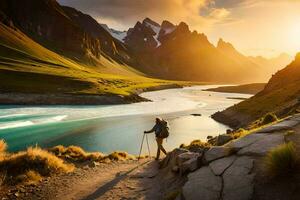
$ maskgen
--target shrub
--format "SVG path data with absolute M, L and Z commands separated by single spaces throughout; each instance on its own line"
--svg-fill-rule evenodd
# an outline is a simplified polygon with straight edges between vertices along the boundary
M 291 173 L 295 170 L 298 164 L 298 162 L 296 150 L 292 142 L 291 142 L 284 144 L 277 147 L 269 152 L 266 158 L 266 163 L 267 171 L 271 174 L 269 175 L 277 176 Z
M 78 162 L 93 161 L 100 161 L 104 156 L 102 153 L 98 152 L 93 152 L 91 153 L 85 152 L 82 148 L 77 146 L 73 146 L 65 147 L 61 145 L 60 145 L 49 149 L 49 151 L 53 153 L 57 156 L 61 158 L 66 159 L 70 161 Z
M 105 156 L 111 160 L 118 161 L 133 160 L 135 159 L 135 157 L 131 155 L 126 152 L 121 152 L 115 151 L 117 152 L 114 152 L 110 154 L 107 156 Z
M 19 175 L 15 178 L 15 180 L 18 184 L 19 183 L 34 184 L 42 180 L 42 177 L 38 172 L 31 170 L 29 172 L 28 170 L 25 174 Z
M 278 120 L 277 116 L 273 113 L 269 113 L 267 114 L 261 119 L 260 124 L 260 125 L 264 125 L 274 122 Z
M 196 151 L 200 149 L 205 149 L 210 147 L 212 145 L 207 142 L 203 142 L 200 140 L 195 140 L 193 141 L 188 145 L 182 144 L 181 143 L 180 148 L 188 149 L 186 150 L 192 151 Z
M 47 151 L 43 150 L 38 147 L 33 147 L 35 148 L 30 147 L 25 151 L 5 156 L 0 162 L 0 170 L 6 171 L 8 177 L 12 177 L 12 180 L 10 181 L 18 181 L 15 179 L 13 177 L 23 176 L 23 177 L 27 176 L 28 177 L 49 176 L 56 173 L 67 172 L 71 172 L 74 168 L 74 166 L 69 164 L 65 164 L 63 160 L 59 158 Z

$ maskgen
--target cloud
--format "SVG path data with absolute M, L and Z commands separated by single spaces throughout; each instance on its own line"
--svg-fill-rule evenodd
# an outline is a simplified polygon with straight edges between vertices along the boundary
M 101 23 L 106 23 L 116 28 L 125 29 L 134 25 L 137 20 L 141 20 L 147 17 L 149 17 L 159 22 L 163 20 L 168 20 L 177 24 L 182 21 L 186 22 L 196 29 L 200 28 L 202 29 L 214 23 L 222 20 L 229 16 L 230 12 L 225 8 L 218 8 L 210 7 L 214 0 L 137 0 L 66 0 L 58 0 L 60 4 L 71 6 L 91 15 Z M 205 12 L 201 11 L 205 10 Z

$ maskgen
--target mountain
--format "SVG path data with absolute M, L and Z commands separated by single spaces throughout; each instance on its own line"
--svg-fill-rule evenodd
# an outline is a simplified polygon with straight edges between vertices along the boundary
M 129 29 L 123 42 L 134 52 L 139 54 L 135 63 L 136 68 L 145 73 L 154 76 L 167 79 L 186 80 L 203 81 L 225 83 L 250 82 L 265 81 L 266 77 L 263 68 L 239 53 L 234 48 L 234 53 L 230 52 L 226 47 L 227 43 L 220 41 L 218 48 L 209 42 L 205 34 L 194 31 L 190 31 L 189 27 L 186 23 L 182 22 L 178 25 L 174 25 L 166 20 L 160 25 L 147 17 L 143 22 L 137 22 L 135 26 Z
M 276 73 L 269 81 L 263 90 L 251 98 L 244 101 L 234 106 L 229 108 L 224 111 L 216 113 L 213 118 L 219 121 L 226 123 L 231 126 L 236 127 L 245 126 L 261 117 L 270 112 L 274 113 L 280 117 L 284 117 L 288 115 L 299 111 L 300 105 L 300 52 L 295 58 L 288 66 L 281 70 Z
M 55 0 L 26 0 L 22 1 L 14 0 L 2 0 L 0 6 L 3 13 L 13 21 L 14 25 L 32 39 L 50 50 L 67 57 L 78 62 L 94 66 L 101 65 L 100 57 L 107 55 L 119 61 L 123 61 L 129 58 L 128 54 L 126 52 L 124 45 L 111 36 L 98 22 L 88 15 L 82 13 L 72 8 L 60 6 Z
M 0 103 L 24 103 L 37 104 L 42 103 L 57 104 L 83 104 L 120 103 L 144 100 L 136 95 L 136 91 L 171 83 L 166 81 L 147 78 L 141 73 L 128 65 L 127 62 L 131 59 L 124 44 L 115 39 L 92 18 L 74 9 L 60 6 L 55 0 L 26 0 L 22 1 L 10 0 L 2 0 L 0 6 Z
M 111 36 L 113 36 L 116 40 L 117 38 L 120 42 L 124 42 L 123 41 L 127 34 L 127 31 L 119 31 L 108 27 L 108 25 L 104 24 L 100 24 L 105 30 L 111 34 Z
M 279 61 L 270 61 L 265 58 L 265 63 L 257 61 L 255 58 L 247 57 L 236 50 L 233 45 L 220 39 L 216 47 L 209 42 L 206 35 L 195 31 L 191 31 L 186 23 L 182 22 L 177 26 L 168 21 L 164 21 L 160 24 L 146 17 L 142 22 L 137 22 L 134 27 L 129 29 L 126 36 L 123 40 L 125 44 L 134 54 L 138 54 L 133 65 L 139 70 L 147 74 L 165 79 L 188 80 L 227 83 L 238 83 L 261 82 L 267 81 L 275 71 L 279 69 Z M 269 66 L 277 64 L 275 68 Z
M 285 53 L 283 53 L 278 56 L 273 58 L 265 58 L 261 56 L 253 57 L 250 56 L 249 59 L 250 59 L 257 64 L 264 67 L 266 69 L 266 73 L 271 74 L 275 74 L 273 73 L 283 68 L 289 64 L 292 60 L 292 57 L 289 55 Z
M 152 77 L 165 79 L 227 83 L 257 82 L 265 78 L 264 71 L 265 67 L 239 53 L 232 45 L 221 40 L 217 47 L 210 43 L 205 34 L 190 30 L 189 26 L 183 22 L 175 25 L 168 21 L 164 21 L 160 24 L 148 18 L 138 23 L 127 31 L 118 31 L 98 22 L 90 16 L 70 7 L 62 6 L 55 0 L 1 0 L 0 5 L 0 26 L 1 30 L 0 39 L 0 68 L 4 73 L 0 74 L 1 78 L 5 79 L 8 84 L 2 82 L 1 91 L 10 92 L 23 92 L 25 86 L 27 92 L 35 93 L 49 91 L 83 94 L 118 94 L 127 95 L 131 94 L 140 87 L 156 86 L 168 82 L 147 77 Z M 67 85 L 74 88 L 71 89 L 62 89 Z M 43 84 L 39 84 L 42 79 L 48 80 Z

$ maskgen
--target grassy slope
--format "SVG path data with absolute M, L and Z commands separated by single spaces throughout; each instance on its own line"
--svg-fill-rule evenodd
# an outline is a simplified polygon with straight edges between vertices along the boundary
M 97 67 L 84 66 L 48 50 L 35 42 L 18 30 L 6 26 L 0 23 L 0 79 L 5 81 L 0 81 L 0 87 L 2 91 L 7 92 L 56 93 L 105 94 L 115 94 L 128 95 L 139 89 L 162 85 L 171 83 L 172 82 L 148 78 L 128 66 L 118 64 L 102 56 L 101 59 L 101 65 Z
M 264 83 L 252 83 L 254 84 L 249 84 L 234 86 L 225 86 L 216 88 L 208 89 L 206 90 L 209 91 L 219 92 L 232 93 L 236 93 L 251 94 L 255 94 L 263 90 L 266 84 Z
M 229 108 L 222 112 L 217 113 L 213 115 L 214 119 L 224 122 L 232 126 L 244 126 L 260 118 L 266 114 L 270 112 L 274 113 L 280 117 L 284 117 L 297 111 L 299 107 L 300 87 L 300 54 L 292 63 L 282 70 L 275 74 L 266 86 L 264 90 L 260 92 L 256 95 L 251 98 Z

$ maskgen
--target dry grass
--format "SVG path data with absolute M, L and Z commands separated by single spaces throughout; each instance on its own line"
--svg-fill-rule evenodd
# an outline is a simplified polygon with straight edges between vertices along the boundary
M 72 146 L 66 147 L 60 145 L 49 149 L 49 151 L 53 153 L 57 156 L 68 161 L 73 162 L 84 162 L 89 161 L 104 162 L 106 163 L 112 161 L 121 161 L 132 160 L 136 159 L 136 157 L 127 153 L 128 152 L 121 152 L 117 151 L 112 153 L 108 155 L 105 155 L 99 152 L 90 152 L 92 153 L 87 152 L 80 147 L 76 146 Z
M 136 159 L 136 157 L 127 153 L 128 152 L 121 152 L 115 151 L 117 152 L 114 152 L 110 154 L 107 156 L 105 156 L 111 160 L 118 161 L 132 160 Z
M 202 142 L 201 140 L 195 140 L 193 141 L 188 145 L 182 144 L 181 143 L 180 148 L 188 149 L 187 150 L 191 151 L 199 149 L 205 149 L 210 147 L 212 145 L 206 142 Z
M 103 154 L 99 152 L 95 152 L 89 153 L 84 151 L 81 147 L 75 146 L 63 147 L 65 146 L 60 145 L 49 149 L 48 150 L 53 153 L 57 156 L 61 158 L 65 159 L 69 161 L 76 162 L 95 161 L 99 161 L 103 159 L 104 157 L 104 155 Z
M 135 160 L 136 157 L 125 152 L 114 152 L 108 155 L 105 155 L 99 152 L 94 152 L 92 153 L 86 152 L 81 148 L 77 146 L 73 146 L 65 147 L 60 145 L 54 147 L 47 150 L 44 150 L 38 147 L 29 147 L 26 151 L 22 151 L 17 153 L 10 154 L 5 152 L 7 145 L 3 140 L 0 140 L 0 170 L 1 174 L 0 179 L 0 186 L 2 183 L 7 184 L 27 184 L 27 183 L 31 184 L 39 182 L 43 177 L 48 177 L 60 173 L 67 173 L 73 171 L 76 165 L 73 164 L 89 161 L 88 163 L 97 162 L 108 163 L 112 161 L 118 161 Z
M 13 183 L 17 182 L 21 180 L 27 180 L 31 178 L 34 180 L 41 179 L 38 177 L 50 176 L 57 173 L 65 173 L 73 171 L 74 167 L 73 165 L 64 163 L 64 161 L 51 153 L 42 149 L 38 147 L 31 147 L 27 149 L 28 150 L 12 154 L 6 154 L 0 162 L 0 170 L 6 171 L 8 179 L 10 179 L 5 181 Z
M 7 148 L 7 145 L 4 140 L 0 140 L 0 154 L 6 153 L 5 152 Z
M 291 142 L 284 144 L 277 147 L 268 153 L 267 157 L 266 158 L 266 168 L 268 173 L 272 176 L 277 176 L 291 174 L 297 169 L 298 165 L 298 160 L 296 150 L 292 142 Z
M 278 120 L 277 116 L 273 113 L 267 113 L 261 120 L 260 125 L 264 125 L 272 123 L 276 121 L 278 121 Z

